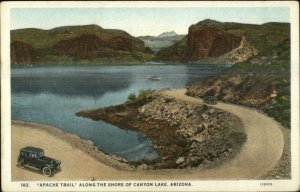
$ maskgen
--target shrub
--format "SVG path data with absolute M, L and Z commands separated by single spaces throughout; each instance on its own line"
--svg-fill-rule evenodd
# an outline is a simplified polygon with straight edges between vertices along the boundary
M 137 97 L 135 93 L 130 93 L 128 97 L 128 100 L 130 101 L 134 101 L 138 98 Z
M 143 89 L 139 91 L 139 95 L 138 96 L 134 93 L 130 93 L 128 97 L 129 102 L 130 101 L 134 101 L 135 102 L 131 104 L 133 104 L 139 106 L 143 105 L 151 101 L 151 97 L 150 96 L 154 91 L 150 89 Z
M 147 99 L 147 97 L 154 91 L 150 89 L 143 89 L 139 91 L 138 99 L 141 100 Z

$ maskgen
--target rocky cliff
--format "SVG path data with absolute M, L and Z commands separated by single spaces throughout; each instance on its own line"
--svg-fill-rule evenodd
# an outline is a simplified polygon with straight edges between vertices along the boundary
M 86 34 L 81 36 L 60 41 L 55 45 L 55 47 L 61 55 L 67 55 L 77 59 L 93 59 L 99 57 L 112 57 L 117 56 L 116 51 L 124 51 L 130 53 L 137 52 L 135 51 L 143 50 L 143 43 L 138 41 L 134 41 L 128 38 L 121 36 L 116 36 L 106 40 L 94 34 Z
M 257 56 L 248 60 L 247 62 L 243 62 L 236 64 L 227 70 L 215 76 L 209 77 L 201 81 L 195 82 L 188 86 L 188 95 L 199 97 L 211 96 L 213 95 L 218 97 L 218 99 L 227 102 L 235 103 L 257 108 L 272 116 L 284 125 L 290 127 L 290 42 L 288 38 L 276 46 L 270 48 L 270 52 L 271 56 L 268 57 L 264 56 Z M 238 49 L 233 51 L 238 51 Z
M 34 52 L 33 47 L 29 44 L 25 43 L 21 41 L 13 41 L 11 44 L 11 63 L 22 64 L 29 64 L 33 62 L 34 58 Z
M 263 55 L 267 54 L 269 49 L 284 40 L 289 36 L 289 23 L 267 23 L 262 25 L 258 25 L 234 23 L 223 23 L 211 20 L 204 20 L 194 25 L 190 26 L 188 34 L 185 38 L 170 47 L 162 49 L 156 54 L 156 60 L 165 61 L 190 61 L 202 63 L 210 62 L 215 63 L 233 63 L 245 61 L 253 56 L 258 54 Z
M 215 57 L 220 56 L 238 47 L 241 43 L 242 37 L 222 32 L 218 28 L 214 27 L 210 27 L 203 29 L 199 29 L 194 26 L 189 27 L 189 31 L 187 39 L 187 47 L 185 55 L 186 58 L 191 60 L 195 60 L 200 58 L 211 57 Z
M 106 44 L 104 40 L 96 35 L 92 34 L 87 34 L 79 37 L 72 38 L 64 40 L 59 41 L 55 46 L 55 47 L 59 52 L 60 54 L 64 55 L 68 55 L 78 59 L 83 58 L 83 59 L 94 58 L 98 56 L 108 56 L 112 54 L 111 51 L 106 50 Z
M 234 63 L 242 62 L 247 60 L 247 59 L 252 57 L 253 56 L 257 55 L 258 53 L 257 49 L 252 46 L 251 45 L 244 36 L 243 38 L 242 36 L 242 41 L 241 39 L 240 44 L 238 47 L 223 55 L 224 60 L 226 61 L 230 61 Z
M 11 51 L 12 64 L 27 63 L 59 62 L 78 61 L 87 60 L 90 62 L 99 62 L 104 61 L 108 63 L 117 61 L 117 59 L 125 61 L 142 62 L 150 58 L 152 53 L 145 47 L 144 42 L 134 37 L 123 31 L 118 30 L 104 29 L 95 25 L 88 25 L 84 26 L 79 26 L 61 27 L 49 30 L 33 29 L 29 29 L 11 30 L 11 43 L 12 53 Z

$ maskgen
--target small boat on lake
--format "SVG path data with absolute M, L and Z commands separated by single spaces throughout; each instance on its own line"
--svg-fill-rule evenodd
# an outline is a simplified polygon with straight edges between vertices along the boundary
M 152 75 L 148 78 L 151 80 L 160 80 L 161 78 L 160 77 L 155 75 Z

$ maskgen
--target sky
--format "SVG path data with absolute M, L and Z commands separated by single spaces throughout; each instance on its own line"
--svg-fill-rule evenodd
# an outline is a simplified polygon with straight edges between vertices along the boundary
M 107 29 L 119 29 L 124 30 L 134 36 L 151 35 L 156 36 L 167 31 L 174 31 L 179 34 L 187 34 L 189 26 L 205 19 L 211 19 L 223 22 L 233 22 L 259 24 L 270 22 L 290 22 L 288 7 L 248 7 L 224 8 L 220 7 L 216 8 L 210 7 L 186 8 L 182 7 L 178 8 L 168 8 L 163 8 L 15 8 L 11 9 L 11 29 L 31 28 L 50 29 L 61 26 L 80 25 L 95 24 Z

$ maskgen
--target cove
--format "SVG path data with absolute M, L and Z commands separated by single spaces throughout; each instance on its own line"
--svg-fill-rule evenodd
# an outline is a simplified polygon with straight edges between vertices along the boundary
M 144 159 L 150 160 L 157 158 L 159 154 L 152 146 L 152 141 L 142 133 L 136 131 L 121 129 L 111 124 L 101 121 L 96 121 L 76 116 L 75 113 L 83 109 L 92 108 L 96 108 L 119 104 L 125 102 L 129 94 L 133 92 L 137 93 L 142 89 L 181 88 L 196 80 L 215 74 L 228 67 L 227 65 L 166 64 L 154 64 L 132 65 L 123 64 L 117 65 L 75 65 L 70 64 L 66 65 L 61 64 L 53 65 L 43 65 L 21 66 L 13 67 L 11 71 L 12 111 L 12 119 L 50 124 L 59 128 L 64 131 L 76 134 L 82 138 L 91 140 L 100 149 L 106 153 L 118 155 L 123 157 L 130 161 L 136 161 Z M 152 75 L 156 75 L 162 78 L 160 81 L 151 81 L 148 77 Z

